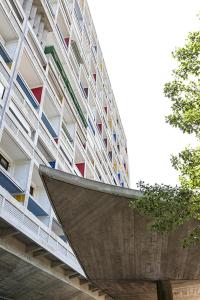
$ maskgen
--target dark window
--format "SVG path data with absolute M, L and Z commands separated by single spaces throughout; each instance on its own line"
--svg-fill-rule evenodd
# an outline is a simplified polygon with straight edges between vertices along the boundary
M 4 95 L 5 89 L 5 88 L 3 84 L 2 83 L 1 81 L 0 84 L 0 97 L 2 100 Z
M 33 186 L 30 186 L 30 195 L 33 196 L 34 194 L 34 190 Z
M 0 165 L 6 170 L 8 170 L 9 166 L 9 162 L 0 154 Z

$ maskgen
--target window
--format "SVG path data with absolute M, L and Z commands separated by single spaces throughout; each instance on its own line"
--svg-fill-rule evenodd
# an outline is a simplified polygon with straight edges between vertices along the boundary
M 6 170 L 8 170 L 9 166 L 9 162 L 3 157 L 4 156 L 0 154 L 0 165 Z
M 30 191 L 29 192 L 31 196 L 34 196 L 34 190 L 33 186 L 30 186 Z
M 3 84 L 2 83 L 1 81 L 0 84 L 0 97 L 2 100 L 4 95 L 5 89 L 5 88 Z

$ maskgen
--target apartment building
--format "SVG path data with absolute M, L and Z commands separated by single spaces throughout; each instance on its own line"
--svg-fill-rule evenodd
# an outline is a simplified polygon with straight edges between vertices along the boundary
M 30 261 L 34 268 L 40 263 L 44 271 L 62 281 L 67 280 L 67 284 L 82 293 L 80 299 L 105 299 L 106 295 L 91 284 L 79 264 L 67 240 L 51 206 L 39 175 L 38 170 L 40 163 L 82 177 L 124 187 L 129 187 L 127 143 L 112 89 L 89 9 L 86 0 L 1 0 L 0 5 L 0 187 L 0 248 L 16 257 Z M 18 296 L 13 299 L 27 299 L 24 291 L 25 298 L 15 290 L 16 295 L 2 284 L 2 297 Z M 37 288 L 31 299 L 51 299 L 50 295 L 46 298 L 36 298 Z M 0 253 L 0 268 L 3 260 Z

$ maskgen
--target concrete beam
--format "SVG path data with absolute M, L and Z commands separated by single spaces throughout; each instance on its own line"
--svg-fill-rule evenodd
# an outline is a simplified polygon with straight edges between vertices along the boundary
M 51 263 L 51 267 L 54 268 L 59 267 L 64 265 L 66 264 L 60 261 L 52 261 Z
M 34 258 L 35 257 L 44 256 L 49 254 L 48 251 L 47 251 L 43 249 L 39 250 L 38 250 L 34 252 L 33 253 Z
M 33 252 L 36 251 L 44 249 L 40 246 L 36 244 L 32 244 L 34 245 L 27 245 L 25 251 L 27 253 Z
M 1 228 L 0 231 L 0 237 L 2 238 L 14 236 L 18 235 L 20 232 L 18 231 L 16 231 L 12 228 Z
M 173 300 L 173 297 L 172 286 L 169 280 L 165 280 L 163 281 L 158 281 L 157 284 L 157 292 L 158 300 Z

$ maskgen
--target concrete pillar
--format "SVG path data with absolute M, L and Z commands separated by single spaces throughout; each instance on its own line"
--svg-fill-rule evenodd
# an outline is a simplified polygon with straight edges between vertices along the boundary
M 34 27 L 33 25 L 36 36 L 37 35 L 39 28 L 39 27 L 41 20 L 41 15 L 40 14 L 36 14 L 34 22 Z
M 162 281 L 157 281 L 157 296 L 158 300 L 173 300 L 173 297 L 172 288 L 171 284 L 169 280 L 164 280 Z
M 37 11 L 37 7 L 33 5 L 31 9 L 30 15 L 29 19 L 30 17 L 30 23 L 33 27 L 34 24 Z

